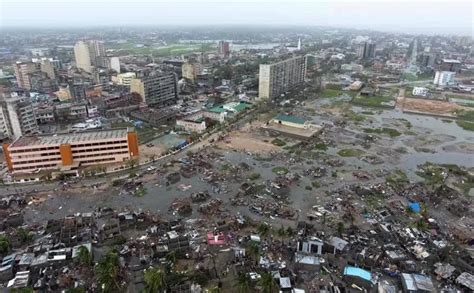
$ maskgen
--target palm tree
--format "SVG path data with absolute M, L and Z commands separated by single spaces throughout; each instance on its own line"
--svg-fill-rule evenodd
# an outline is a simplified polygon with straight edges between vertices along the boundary
M 120 276 L 120 267 L 118 253 L 112 250 L 107 253 L 101 260 L 98 264 L 96 268 L 96 275 L 102 289 L 102 292 L 109 292 L 120 291 L 121 287 L 118 281 Z
M 91 265 L 92 261 L 92 257 L 90 252 L 87 247 L 83 246 L 80 246 L 78 249 L 78 253 L 77 255 L 79 263 L 87 267 Z
M 281 226 L 278 230 L 277 232 L 280 237 L 281 237 L 285 236 L 286 232 L 284 227 L 282 224 Z
M 246 249 L 247 254 L 250 258 L 254 259 L 255 263 L 258 261 L 258 257 L 260 252 L 259 249 L 259 247 L 257 243 L 252 243 L 248 245 Z
M 8 253 L 10 249 L 10 243 L 9 239 L 5 236 L 1 235 L 3 236 L 0 236 L 0 255 L 3 255 Z
M 263 272 L 261 275 L 261 277 L 258 282 L 259 286 L 262 288 L 262 292 L 267 293 L 272 293 L 276 291 L 277 289 L 277 284 L 274 279 L 272 274 L 269 272 Z
M 257 228 L 259 234 L 263 237 L 264 237 L 268 234 L 270 229 L 269 228 L 268 224 L 264 223 L 261 223 L 258 228 L 258 230 Z
M 153 293 L 156 292 L 161 292 L 166 288 L 165 273 L 160 268 L 156 268 L 150 267 L 152 268 L 147 269 L 144 274 L 144 279 L 146 286 L 145 292 Z
M 338 234 L 341 236 L 344 232 L 344 223 L 342 222 L 338 222 L 337 227 Z
M 21 243 L 27 243 L 31 241 L 33 237 L 32 236 L 31 232 L 27 229 L 23 228 L 19 228 L 17 231 L 18 236 L 20 239 Z
M 166 256 L 166 260 L 171 263 L 172 266 L 176 263 L 177 257 L 176 251 L 172 250 L 174 251 L 170 251 Z
M 216 286 L 211 288 L 207 291 L 210 293 L 220 293 L 221 291 L 222 290 L 218 287 Z
M 239 273 L 236 284 L 237 290 L 240 293 L 246 293 L 250 292 L 250 280 L 247 274 L 245 273 Z

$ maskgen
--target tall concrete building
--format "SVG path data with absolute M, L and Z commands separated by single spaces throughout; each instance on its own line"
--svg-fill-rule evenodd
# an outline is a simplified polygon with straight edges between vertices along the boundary
M 178 99 L 177 76 L 175 73 L 171 72 L 165 73 L 153 72 L 148 75 L 137 79 L 133 79 L 130 84 L 130 93 L 139 95 L 143 103 L 150 107 L 159 107 L 176 104 Z
M 54 81 L 55 77 L 56 79 L 55 68 L 52 62 L 47 58 L 44 58 L 39 61 L 40 67 L 40 71 L 41 71 L 47 74 L 48 78 L 53 79 Z
M 107 57 L 107 68 L 113 70 L 118 73 L 122 72 L 121 71 L 120 66 L 120 62 L 119 57 Z
M 194 82 L 199 74 L 201 74 L 202 70 L 202 66 L 200 63 L 196 62 L 187 62 L 182 65 L 182 77 Z
M 2 130 L 6 136 L 10 137 L 15 139 L 23 135 L 30 134 L 38 133 L 38 127 L 33 107 L 31 101 L 28 97 L 9 97 L 0 103 L 0 109 L 2 121 L 0 123 Z
M 50 80 L 46 82 L 54 82 L 55 78 L 56 78 L 55 69 L 51 61 L 47 58 L 43 58 L 39 59 L 34 59 L 35 62 L 17 62 L 13 65 L 16 78 L 19 87 L 28 90 L 36 90 L 38 89 L 32 85 L 38 82 L 38 77 L 42 78 L 44 83 L 48 79 Z M 35 82 L 33 82 L 33 77 L 35 77 Z
M 263 99 L 274 98 L 279 96 L 299 85 L 301 85 L 304 81 L 306 69 L 305 56 L 299 56 L 271 64 L 261 64 L 259 70 L 259 98 Z
M 376 44 L 372 42 L 364 42 L 360 44 L 359 50 L 358 52 L 359 58 L 364 59 L 371 59 L 375 57 L 375 54 Z
M 30 82 L 29 75 L 34 72 L 37 71 L 37 66 L 35 63 L 31 62 L 15 62 L 17 63 L 13 64 L 15 76 L 19 87 L 25 89 L 30 90 L 31 86 Z
M 454 59 L 442 59 L 439 69 L 441 71 L 460 72 L 462 64 L 461 61 Z
M 225 58 L 229 57 L 230 53 L 230 43 L 226 41 L 219 41 L 218 48 L 218 52 L 221 56 Z
M 74 48 L 74 52 L 76 64 L 76 67 L 90 73 L 92 72 L 92 64 L 91 57 L 88 44 L 82 41 L 78 41 L 75 45 Z
M 103 43 L 103 42 L 96 40 L 88 40 L 87 43 L 89 48 L 89 52 L 91 60 L 91 64 L 96 67 L 107 67 L 108 59 L 107 61 L 105 47 Z
M 110 68 L 111 64 L 111 60 L 106 56 L 106 52 L 105 47 L 103 42 L 96 40 L 89 40 L 87 41 L 78 41 L 74 47 L 75 58 L 77 67 L 87 72 L 92 72 L 92 67 L 99 67 Z M 115 69 L 118 60 L 113 61 Z

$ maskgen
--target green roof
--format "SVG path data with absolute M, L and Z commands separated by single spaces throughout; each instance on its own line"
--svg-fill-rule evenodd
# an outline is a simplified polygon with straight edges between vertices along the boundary
M 240 103 L 234 107 L 235 111 L 240 112 L 244 110 L 252 107 L 251 104 L 240 102 L 242 103 Z
M 302 118 L 290 115 L 287 115 L 279 114 L 273 119 L 277 120 L 282 121 L 299 124 L 305 124 L 306 120 L 302 119 Z
M 214 107 L 208 110 L 210 112 L 221 113 L 227 111 L 221 106 L 217 106 L 215 107 Z

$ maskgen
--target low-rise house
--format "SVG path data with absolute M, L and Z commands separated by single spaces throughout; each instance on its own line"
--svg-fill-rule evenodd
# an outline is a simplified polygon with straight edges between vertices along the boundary
M 403 291 L 404 293 L 421 292 L 434 292 L 435 288 L 433 283 L 430 277 L 425 275 L 419 274 L 412 274 L 402 273 L 401 276 L 402 285 Z
M 370 289 L 373 285 L 373 278 L 371 272 L 368 271 L 358 267 L 348 266 L 346 266 L 343 271 L 344 279 L 366 289 Z
M 414 96 L 427 97 L 429 96 L 429 90 L 427 88 L 423 87 L 414 87 L 412 91 L 412 95 Z

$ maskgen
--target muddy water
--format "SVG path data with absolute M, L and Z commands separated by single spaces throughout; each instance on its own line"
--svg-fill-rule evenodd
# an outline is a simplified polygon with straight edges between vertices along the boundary
M 250 154 L 224 150 L 216 150 L 224 156 L 216 162 L 212 162 L 217 172 L 223 163 L 228 162 L 235 165 L 245 161 L 252 169 L 246 173 L 247 177 L 251 173 L 259 173 L 261 177 L 258 182 L 275 179 L 276 175 L 272 172 L 272 168 L 282 166 L 301 175 L 306 168 L 322 166 L 327 168 L 327 175 L 317 179 L 304 177 L 294 184 L 288 197 L 291 204 L 301 215 L 313 205 L 323 204 L 330 199 L 325 193 L 332 194 L 334 189 L 353 183 L 361 183 L 361 180 L 352 175 L 352 171 L 365 170 L 372 174 L 379 169 L 393 170 L 400 169 L 406 172 L 411 180 L 421 180 L 415 173 L 417 166 L 426 162 L 459 165 L 474 169 L 474 132 L 465 131 L 454 123 L 447 123 L 437 118 L 407 114 L 394 110 L 370 110 L 374 115 L 365 115 L 366 120 L 358 123 L 349 122 L 345 128 L 330 127 L 328 132 L 335 145 L 323 153 L 320 158 L 313 160 L 308 156 L 297 162 L 289 159 L 299 157 L 291 154 L 285 154 L 271 161 L 258 161 Z M 148 193 L 142 197 L 137 197 L 121 192 L 118 188 L 98 189 L 90 189 L 85 192 L 74 192 L 69 190 L 52 192 L 42 204 L 28 206 L 25 211 L 25 219 L 29 222 L 34 222 L 61 217 L 79 212 L 87 212 L 99 207 L 110 207 L 116 209 L 128 208 L 134 210 L 148 210 L 168 218 L 178 217 L 167 210 L 175 198 L 188 198 L 192 192 L 208 191 L 212 197 L 222 199 L 227 210 L 232 214 L 239 213 L 259 218 L 256 214 L 251 213 L 247 207 L 230 206 L 228 200 L 237 193 L 240 183 L 236 182 L 225 182 L 221 184 L 224 188 L 224 192 L 216 192 L 211 185 L 202 180 L 203 174 L 198 174 L 192 178 L 181 178 L 180 182 L 166 187 L 164 175 L 153 175 L 144 183 Z M 364 148 L 362 138 L 363 128 L 378 128 L 380 127 L 394 128 L 401 132 L 402 136 L 391 138 L 386 135 L 377 135 L 378 140 L 370 144 L 369 149 Z M 336 154 L 342 148 L 357 148 L 363 150 L 368 155 L 375 155 L 385 162 L 374 166 L 358 158 L 341 158 Z M 330 99 L 322 99 L 314 104 L 317 112 L 312 119 L 315 123 L 333 123 L 334 117 L 318 108 Z M 152 142 L 156 144 L 164 144 L 171 147 L 179 143 L 184 138 L 170 133 Z M 344 166 L 332 167 L 324 163 L 324 157 L 332 157 L 344 160 Z M 305 189 L 314 181 L 318 181 L 323 187 L 311 190 Z M 366 184 L 385 181 L 383 177 L 378 178 L 373 176 Z M 193 217 L 201 216 L 197 211 L 198 204 L 193 204 Z M 353 111 L 363 114 L 367 109 L 352 107 Z M 337 177 L 330 176 L 333 171 L 337 171 Z M 178 187 L 191 187 L 184 191 Z M 410 122 L 411 127 L 406 127 L 406 121 Z M 347 102 L 348 96 L 340 99 Z M 225 216 L 225 213 L 214 217 Z M 396 149 L 403 149 L 402 153 Z

